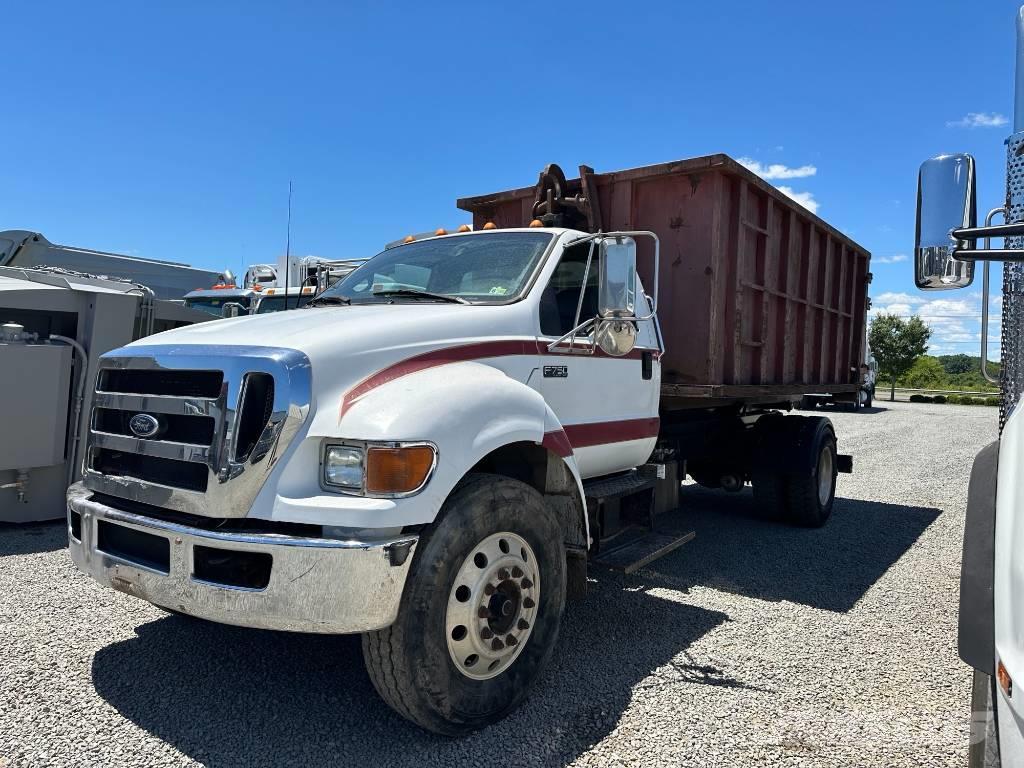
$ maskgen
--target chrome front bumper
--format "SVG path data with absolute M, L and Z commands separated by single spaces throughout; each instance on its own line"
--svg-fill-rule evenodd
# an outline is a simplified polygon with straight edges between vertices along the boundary
M 79 482 L 68 489 L 70 555 L 77 566 L 102 584 L 166 608 L 221 623 L 269 629 L 324 633 L 355 633 L 386 627 L 395 620 L 418 537 L 412 536 L 366 541 L 295 537 L 277 534 L 209 531 L 158 520 L 117 509 L 91 499 L 92 493 Z M 257 587 L 219 582 L 215 577 L 196 578 L 197 546 L 202 558 L 219 555 L 270 563 L 265 586 Z

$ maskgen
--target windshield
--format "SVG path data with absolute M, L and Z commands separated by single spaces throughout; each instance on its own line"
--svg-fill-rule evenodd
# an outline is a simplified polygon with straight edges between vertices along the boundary
M 238 303 L 247 311 L 250 305 L 250 296 L 219 296 L 217 297 L 198 297 L 185 299 L 185 306 L 200 310 L 205 311 L 218 317 L 222 317 L 222 308 L 225 303 Z
M 286 305 L 286 295 L 265 296 L 260 299 L 257 305 L 256 314 L 272 313 L 289 309 L 289 310 L 304 306 L 314 297 L 309 294 L 288 296 Z
M 484 234 L 431 239 L 394 247 L 379 254 L 322 293 L 323 297 L 333 296 L 348 299 L 353 303 L 425 300 L 410 293 L 403 295 L 390 292 L 421 292 L 456 298 L 472 303 L 504 303 L 521 293 L 552 238 L 549 232 L 496 232 Z

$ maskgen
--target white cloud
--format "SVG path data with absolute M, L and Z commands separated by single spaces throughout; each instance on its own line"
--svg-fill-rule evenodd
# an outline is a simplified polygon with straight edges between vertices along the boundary
M 813 193 L 807 192 L 798 192 L 787 186 L 779 186 L 778 188 L 781 192 L 806 208 L 813 213 L 817 213 L 820 204 L 814 198 Z
M 895 314 L 905 318 L 917 314 L 933 331 L 928 345 L 930 355 L 964 353 L 977 356 L 980 342 L 980 325 L 981 303 L 979 293 L 971 293 L 960 299 L 931 299 L 924 295 L 915 295 L 903 292 L 884 292 L 872 298 L 872 307 L 869 313 L 869 320 L 879 314 Z M 989 359 L 998 360 L 1000 349 L 1001 316 L 998 303 L 990 313 L 989 337 Z
M 877 306 L 898 302 L 908 304 L 913 304 L 922 303 L 927 300 L 919 296 L 910 294 L 903 292 L 884 292 L 872 298 L 873 304 Z
M 871 260 L 872 264 L 891 264 L 905 262 L 908 260 L 908 255 L 900 253 L 902 254 L 895 254 L 891 256 L 873 256 Z
M 959 128 L 1000 127 L 1008 124 L 1008 118 L 1000 113 L 978 112 L 970 112 L 958 120 L 952 121 L 947 121 L 946 126 L 953 128 Z
M 743 157 L 738 159 L 739 163 L 756 174 L 767 180 L 781 179 L 804 178 L 816 175 L 817 168 L 810 164 L 797 167 L 791 167 L 778 163 L 763 164 L 751 158 Z

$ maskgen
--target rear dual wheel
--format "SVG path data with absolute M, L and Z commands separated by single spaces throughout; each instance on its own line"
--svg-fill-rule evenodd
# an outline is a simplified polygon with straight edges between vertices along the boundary
M 565 600 L 566 564 L 561 527 L 540 493 L 524 483 L 497 475 L 473 474 L 449 496 L 438 519 L 421 537 L 408 577 L 398 617 L 390 627 L 363 635 L 364 660 L 375 688 L 392 708 L 423 728 L 446 735 L 461 735 L 502 719 L 523 700 L 551 656 L 557 640 Z
M 836 438 L 831 422 L 824 417 L 809 417 L 769 415 L 762 418 L 755 427 L 757 431 L 752 479 L 755 501 L 766 515 L 805 527 L 819 527 L 825 524 L 831 514 L 834 503 L 838 467 Z

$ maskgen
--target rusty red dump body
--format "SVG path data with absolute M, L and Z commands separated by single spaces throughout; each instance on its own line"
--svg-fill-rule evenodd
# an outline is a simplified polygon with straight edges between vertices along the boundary
M 532 220 L 591 231 L 652 230 L 661 242 L 659 317 L 666 351 L 662 361 L 662 407 L 690 407 L 727 401 L 772 402 L 790 400 L 806 393 L 857 391 L 863 354 L 870 253 L 723 153 L 611 173 L 596 173 L 583 165 L 580 179 L 565 180 L 557 166 L 547 167 L 537 186 L 458 200 L 458 207 L 471 212 L 475 229 L 493 221 L 499 228 L 526 226 Z M 648 238 L 638 239 L 640 273 L 649 291 L 653 278 L 653 249 Z

